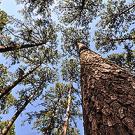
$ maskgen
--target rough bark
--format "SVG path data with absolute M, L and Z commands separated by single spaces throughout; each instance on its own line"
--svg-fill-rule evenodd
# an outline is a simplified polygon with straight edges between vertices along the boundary
M 105 59 L 104 59 L 99 55 L 90 50 L 84 45 L 80 43 L 78 43 L 78 47 L 80 54 L 81 76 L 81 89 L 82 95 L 83 109 L 84 125 L 84 129 L 85 135 L 135 135 L 135 79 L 129 72 L 125 70 Z
M 8 86 L 3 90 L 0 90 L 1 94 L 0 92 L 0 99 L 4 97 L 4 96 L 9 94 L 12 89 L 16 86 L 24 79 L 35 71 L 40 65 L 37 66 L 33 69 L 21 77 L 19 77 L 15 82 L 14 81 L 12 85 Z

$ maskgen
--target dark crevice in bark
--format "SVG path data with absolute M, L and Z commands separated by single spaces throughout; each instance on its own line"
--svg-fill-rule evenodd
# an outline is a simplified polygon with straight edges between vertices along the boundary
M 135 109 L 135 80 L 131 74 L 127 71 L 112 63 L 106 59 L 104 59 L 99 55 L 93 52 L 80 43 L 79 45 L 80 53 L 81 75 L 81 89 L 82 93 L 83 109 L 84 125 L 85 135 L 135 135 L 135 113 L 134 115 Z M 81 49 L 81 48 L 85 48 L 86 49 Z

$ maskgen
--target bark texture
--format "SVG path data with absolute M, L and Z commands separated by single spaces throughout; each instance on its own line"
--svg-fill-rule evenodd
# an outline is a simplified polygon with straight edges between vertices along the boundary
M 135 135 L 135 79 L 129 72 L 125 70 L 105 59 L 104 59 L 99 55 L 95 53 L 90 50 L 84 45 L 80 43 L 78 43 L 78 48 L 80 52 L 81 75 L 81 87 L 82 93 L 83 109 L 84 125 L 85 135 Z

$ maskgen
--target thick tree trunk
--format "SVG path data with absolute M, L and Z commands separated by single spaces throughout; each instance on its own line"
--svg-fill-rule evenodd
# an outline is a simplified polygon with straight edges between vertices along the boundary
M 84 45 L 80 43 L 78 43 L 78 48 L 80 53 L 81 75 L 81 87 L 82 95 L 83 109 L 84 125 L 85 135 L 135 135 L 135 78 L 129 73 L 125 70 L 105 59 L 104 59 L 99 55 L 95 53 L 90 50 Z

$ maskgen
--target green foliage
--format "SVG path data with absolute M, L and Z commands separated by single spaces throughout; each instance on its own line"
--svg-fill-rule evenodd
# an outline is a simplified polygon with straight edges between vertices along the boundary
M 13 107 L 16 99 L 15 98 L 12 94 L 9 94 L 9 95 L 5 97 L 0 100 L 0 114 L 6 114 L 10 112 L 10 108 Z
M 21 81 L 17 86 L 22 86 L 16 92 L 17 96 L 17 100 L 10 94 L 0 101 L 1 109 L 1 113 L 5 113 L 12 105 L 17 111 L 24 104 L 30 95 L 34 94 L 32 102 L 37 100 L 43 103 L 39 104 L 40 111 L 38 108 L 36 112 L 28 113 L 28 121 L 31 122 L 35 119 L 34 127 L 42 133 L 54 134 L 58 135 L 62 133 L 63 122 L 67 107 L 68 90 L 71 86 L 71 82 L 76 85 L 79 84 L 80 78 L 80 71 L 78 55 L 76 49 L 76 42 L 82 42 L 87 45 L 92 44 L 90 47 L 96 46 L 96 48 L 102 52 L 107 53 L 110 51 L 115 50 L 121 45 L 125 53 L 113 54 L 107 57 L 110 60 L 133 73 L 135 72 L 135 64 L 134 45 L 135 41 L 134 18 L 134 12 L 135 10 L 134 1 L 130 2 L 123 0 L 118 1 L 114 0 L 108 0 L 103 4 L 103 0 L 65 0 L 61 1 L 45 0 L 20 0 L 16 1 L 24 5 L 22 12 L 24 17 L 25 17 L 23 21 L 10 17 L 10 25 L 8 25 L 4 33 L 8 38 L 6 40 L 2 39 L 3 46 L 11 47 L 17 45 L 33 45 L 41 43 L 41 45 L 23 49 L 6 52 L 3 56 L 10 61 L 9 65 L 11 66 L 16 65 L 16 71 L 13 73 L 12 80 L 10 80 L 10 75 L 7 68 L 2 63 L 0 66 L 0 88 L 1 92 L 9 83 L 9 81 L 11 85 L 14 79 L 18 79 L 18 68 L 23 68 L 25 74 L 39 64 L 42 64 L 39 68 Z M 77 123 L 77 118 L 81 116 L 80 109 L 81 103 L 78 96 L 79 94 L 79 87 L 76 89 L 72 87 L 72 95 L 71 93 L 72 101 L 68 130 L 68 135 L 74 135 L 78 134 Z M 9 20 L 5 12 L 0 10 L 0 33 Z M 59 17 L 58 19 L 57 13 L 60 13 Z M 55 87 L 48 88 L 53 85 Z M 57 77 L 61 75 L 60 79 Z M 92 42 L 94 38 L 96 40 Z
M 7 125 L 9 121 L 0 121 L 0 134 L 2 130 L 2 129 Z M 15 135 L 15 126 L 13 125 L 11 129 L 9 131 L 7 135 Z
M 7 24 L 8 20 L 7 14 L 2 10 L 0 10 L 0 33 L 1 33 L 5 25 Z
M 79 80 L 80 76 L 79 73 L 80 75 L 79 68 L 80 70 L 79 66 L 79 62 L 75 59 L 67 59 L 63 61 L 62 65 L 62 69 L 61 73 L 62 71 L 63 80 L 67 81 L 71 82 L 70 81 L 78 83 L 76 82 L 79 82 L 80 78 Z
M 131 36 L 135 44 L 135 30 L 134 28 L 131 32 Z
M 113 0 L 115 1 L 108 1 L 104 9 L 100 14 L 100 20 L 97 26 L 98 29 L 97 30 L 95 34 L 96 45 L 97 49 L 99 49 L 104 52 L 110 52 L 108 51 L 117 49 L 117 46 L 120 45 L 128 45 L 128 44 L 132 45 L 134 40 L 133 31 L 134 31 L 134 27 L 132 27 L 134 23 L 134 17 L 135 5 L 132 3 L 128 3 L 128 1 L 123 0 L 117 1 Z
M 59 8 L 62 13 L 63 13 L 62 20 L 63 22 L 67 24 L 72 23 L 77 23 L 80 27 L 80 25 L 84 26 L 88 27 L 87 26 L 94 18 L 95 17 L 96 17 L 99 10 L 101 10 L 102 6 L 103 6 L 102 4 L 102 0 L 76 0 L 78 1 L 72 0 L 65 0 L 63 1 L 59 4 Z
M 28 12 L 30 13 L 33 12 L 31 13 L 35 12 L 37 14 L 41 14 L 42 15 L 47 13 L 49 11 L 47 11 L 49 6 L 53 4 L 54 0 L 28 0 L 30 1 L 24 0 L 17 0 L 17 3 L 20 4 L 20 3 L 23 4 L 25 3 L 24 9 L 26 10 L 22 10 L 24 11 L 22 12 L 27 14 Z
M 63 44 L 62 47 L 64 57 L 65 55 L 70 55 L 71 58 L 72 56 L 75 57 L 77 56 L 78 57 L 76 49 L 76 44 L 77 40 L 79 42 L 83 42 L 87 45 L 89 42 L 89 33 L 88 29 L 84 29 L 82 28 L 78 29 L 71 27 L 70 28 L 62 29 L 62 38 L 61 36 Z
M 50 68 L 47 66 L 45 67 L 40 67 L 32 74 L 31 74 L 21 82 L 21 86 L 23 89 L 18 90 L 17 95 L 18 93 L 18 98 L 19 99 L 15 100 L 14 105 L 17 110 L 22 106 L 23 106 L 23 105 L 29 96 L 30 97 L 32 94 L 33 96 L 31 103 L 33 100 L 33 102 L 37 100 L 40 97 L 47 87 L 48 84 L 54 83 L 57 79 L 57 75 L 55 70 Z
M 2 93 L 9 83 L 11 81 L 9 75 L 10 77 L 10 73 L 8 71 L 7 67 L 6 67 L 2 64 L 0 64 L 0 93 Z M 0 102 L 0 113 L 7 113 L 10 106 L 11 107 L 14 103 L 15 98 L 10 94 L 6 97 L 1 99 Z
M 1 75 L 0 80 L 0 89 L 1 89 L 5 86 L 7 85 L 5 85 L 7 81 L 8 73 L 7 68 L 2 64 L 0 64 L 0 77 Z
M 66 85 L 62 83 L 56 83 L 55 87 L 51 87 L 48 91 L 47 90 L 44 96 L 43 94 L 43 101 L 41 104 L 41 106 L 42 110 L 36 112 L 28 113 L 28 121 L 31 122 L 31 121 L 35 116 L 36 120 L 34 124 L 34 127 L 41 131 L 44 134 L 61 134 L 63 129 L 63 125 L 65 113 L 66 113 L 68 96 L 68 91 L 71 87 L 71 85 Z M 78 132 L 76 128 L 76 122 L 77 122 L 75 118 L 81 116 L 80 110 L 79 108 L 80 104 L 78 104 L 79 102 L 76 97 L 75 94 L 75 90 L 76 89 L 72 88 L 72 92 L 71 99 L 72 97 L 72 102 L 70 110 L 70 117 L 68 129 L 68 134 L 74 134 L 75 131 Z
M 128 53 L 124 52 L 126 53 L 116 54 L 111 54 L 109 57 L 108 55 L 108 59 L 115 63 L 116 64 L 128 70 L 132 73 L 135 74 L 135 51 L 130 52 L 132 53 L 132 54 L 128 56 Z
M 56 31 L 55 24 L 47 17 L 45 17 L 45 19 L 34 18 L 30 16 L 26 19 L 28 20 L 21 21 L 12 17 L 10 17 L 10 22 L 15 25 L 16 29 L 9 25 L 6 30 L 5 33 L 8 33 L 8 36 L 13 38 L 9 40 L 6 41 L 8 42 L 3 42 L 4 44 L 4 46 L 9 46 L 22 45 L 26 46 L 26 49 L 19 49 L 21 50 L 15 49 L 14 51 L 10 51 L 5 53 L 6 58 L 10 58 L 12 62 L 11 61 L 11 65 L 13 65 L 22 62 L 20 61 L 24 61 L 20 58 L 34 59 L 31 61 L 40 61 L 41 58 L 38 57 L 46 58 L 46 60 L 43 60 L 51 63 L 56 62 L 56 60 L 58 56 L 56 49 L 57 46 L 56 41 L 57 36 L 55 32 Z M 32 49 L 27 48 L 27 45 L 31 45 L 31 44 L 35 45 L 40 43 L 42 45 L 33 47 Z M 38 47 L 38 49 L 36 48 Z M 13 34 L 14 33 L 16 34 Z

